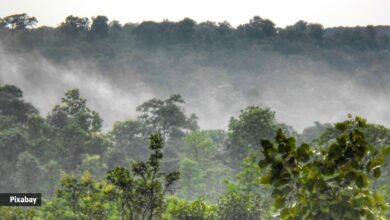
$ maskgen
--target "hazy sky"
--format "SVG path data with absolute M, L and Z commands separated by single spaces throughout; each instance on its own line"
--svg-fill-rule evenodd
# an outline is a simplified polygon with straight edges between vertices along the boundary
M 242 0 L 238 1 L 216 0 L 142 0 L 135 1 L 129 0 L 12 0 L 0 0 L 0 17 L 16 13 L 25 13 L 35 16 L 39 21 L 39 26 L 44 25 L 55 26 L 61 23 L 67 15 L 71 15 L 89 17 L 100 15 L 105 15 L 111 20 L 118 20 L 122 23 L 130 22 L 141 22 L 145 20 L 152 20 L 159 21 L 166 19 L 176 21 L 186 17 L 192 18 L 199 22 L 208 20 L 215 21 L 222 21 L 226 20 L 235 26 L 247 22 L 253 15 L 259 15 L 264 18 L 268 18 L 275 22 L 279 27 L 283 27 L 287 25 L 292 24 L 299 20 L 303 20 L 320 23 L 326 27 L 335 26 L 350 26 L 374 24 L 375 25 L 390 25 L 390 0 Z

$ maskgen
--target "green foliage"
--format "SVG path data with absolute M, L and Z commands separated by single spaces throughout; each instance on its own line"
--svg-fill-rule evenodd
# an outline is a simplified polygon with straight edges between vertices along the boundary
M 191 158 L 197 162 L 202 163 L 205 167 L 209 167 L 207 163 L 211 163 L 212 161 L 211 160 L 216 156 L 218 149 L 216 145 L 207 132 L 201 131 L 197 131 L 189 134 L 185 136 L 184 140 L 183 153 L 189 158 Z
M 228 136 L 227 145 L 227 153 L 231 161 L 232 167 L 237 168 L 243 159 L 248 156 L 252 152 L 256 152 L 260 149 L 258 147 L 261 139 L 273 137 L 277 128 L 277 123 L 275 119 L 275 113 L 268 109 L 263 109 L 259 107 L 255 106 L 251 106 L 241 111 L 241 115 L 237 118 L 231 117 L 229 124 Z
M 113 160 L 108 162 L 108 166 L 112 168 L 119 165 L 124 166 L 130 162 L 130 160 L 146 160 L 149 152 L 146 146 L 148 142 L 148 131 L 145 125 L 139 121 L 129 120 L 130 121 L 118 122 L 115 123 L 112 130 L 108 135 L 113 143 L 112 153 L 107 160 Z M 119 161 L 122 159 L 115 160 L 111 157 L 116 157 L 119 152 L 125 158 L 125 161 Z
M 46 195 L 50 198 L 52 198 L 55 194 L 55 192 L 59 186 L 59 182 L 61 174 L 61 168 L 60 164 L 56 161 L 52 160 L 50 160 L 44 167 L 45 172 L 43 180 L 44 180 L 44 183 L 46 183 L 44 188 L 45 188 L 46 193 L 44 194 Z
M 66 17 L 65 22 L 61 23 L 60 27 L 59 28 L 67 35 L 74 37 L 78 35 L 83 32 L 85 32 L 89 30 L 89 25 L 90 23 L 88 18 L 82 18 L 70 15 L 71 16 Z
M 141 122 L 149 127 L 152 131 L 152 133 L 161 133 L 165 141 L 171 138 L 179 138 L 184 135 L 183 130 L 193 131 L 198 129 L 197 120 L 197 116 L 193 114 L 187 117 L 182 110 L 179 105 L 185 103 L 180 95 L 172 95 L 169 99 L 163 100 L 156 99 L 152 99 L 148 101 L 137 107 L 137 111 L 144 113 L 138 118 Z
M 82 161 L 82 162 L 79 168 L 81 174 L 87 171 L 93 176 L 98 179 L 102 179 L 104 174 L 106 173 L 106 169 L 105 165 L 99 155 L 90 155 L 86 154 Z
M 271 219 L 271 212 L 269 203 L 270 197 L 269 189 L 261 185 L 261 180 L 260 176 L 266 173 L 258 166 L 257 162 L 259 157 L 255 152 L 246 157 L 241 165 L 240 170 L 232 181 L 226 181 L 227 185 L 226 191 L 218 200 L 218 211 L 220 219 L 240 219 L 240 215 L 244 219 Z
M 91 32 L 92 33 L 100 37 L 107 37 L 109 29 L 108 28 L 108 18 L 105 16 L 98 16 L 92 19 Z
M 197 199 L 192 201 L 181 200 L 176 197 L 166 197 L 166 208 L 161 219 L 166 220 L 214 220 L 218 219 L 217 217 L 216 206 L 211 204 L 206 203 L 201 197 Z
M 0 191 L 31 191 L 43 193 L 43 204 L 41 208 L 0 208 L 0 219 L 59 219 L 70 220 L 93 219 L 168 219 L 221 219 L 225 220 L 244 219 L 273 219 L 272 214 L 278 213 L 277 219 L 384 219 L 384 214 L 389 202 L 389 175 L 390 133 L 388 128 L 379 125 L 367 124 L 364 119 L 357 117 L 332 126 L 318 124 L 304 131 L 302 137 L 316 147 L 303 143 L 298 147 L 296 142 L 300 143 L 300 137 L 290 126 L 276 122 L 274 112 L 258 107 L 247 107 L 238 118 L 232 118 L 229 125 L 229 133 L 219 130 L 198 131 L 195 115 L 187 118 L 180 105 L 184 102 L 180 96 L 175 95 L 166 100 L 152 99 L 137 108 L 143 113 L 138 119 L 115 123 L 112 131 L 101 133 L 102 121 L 97 113 L 87 107 L 85 99 L 81 98 L 78 90 L 70 90 L 46 118 L 41 117 L 33 106 L 23 100 L 23 93 L 18 87 L 8 85 L 0 87 L 0 176 L 5 177 L 0 179 Z M 164 164 L 173 161 L 178 162 L 181 172 L 172 172 Z M 194 27 L 190 20 L 182 22 L 183 33 L 190 33 Z M 276 134 L 275 141 L 262 140 L 262 154 L 256 150 L 260 140 Z M 75 175 L 65 175 L 57 182 L 64 170 Z M 176 196 L 166 196 L 175 190 L 177 185 L 178 190 Z M 161 130 L 166 134 L 148 134 Z M 123 168 L 132 162 L 131 170 Z M 107 167 L 111 169 L 102 180 Z M 274 200 L 274 207 L 270 205 L 271 196 Z M 149 149 L 145 146 L 149 135 Z M 325 131 L 318 140 L 315 136 Z M 218 24 L 220 29 L 228 24 Z M 163 148 L 165 140 L 169 148 Z M 234 173 L 227 163 L 236 169 Z
M 195 131 L 185 136 L 184 141 L 182 160 L 180 162 L 180 169 L 181 177 L 178 184 L 179 188 L 178 195 L 189 200 L 195 199 L 201 197 L 209 201 L 216 201 L 218 197 L 222 194 L 224 188 L 222 180 L 230 177 L 232 172 L 230 168 L 223 164 L 221 159 L 218 158 L 222 146 L 218 146 L 218 142 L 224 142 L 220 138 L 218 131 Z
M 86 105 L 86 100 L 80 96 L 79 92 L 77 89 L 69 90 L 62 99 L 62 105 L 56 105 L 48 117 L 47 120 L 51 130 L 48 135 L 55 143 L 58 146 L 55 153 L 57 158 L 60 160 L 62 166 L 68 171 L 73 170 L 82 163 L 82 158 L 83 154 L 96 154 L 102 157 L 106 149 L 109 144 L 105 137 L 96 133 L 101 130 L 102 121 L 98 113 L 90 109 Z
M 254 39 L 257 40 L 269 37 L 275 36 L 277 31 L 274 23 L 268 19 L 263 19 L 259 16 L 255 16 L 251 19 L 250 19 L 249 23 L 242 25 L 238 26 L 237 31 L 245 37 L 250 39 Z
M 33 107 L 30 103 L 26 103 L 23 99 L 23 93 L 18 87 L 11 85 L 3 85 L 5 86 L 0 86 L 0 112 L 2 116 L 9 116 L 13 118 L 17 122 L 23 123 L 27 122 L 29 116 L 34 114 L 38 114 L 38 113 L 37 109 Z
M 15 178 L 16 188 L 19 192 L 39 192 L 42 190 L 40 181 L 43 179 L 44 172 L 44 168 L 40 164 L 37 158 L 27 152 L 23 152 L 18 155 L 18 159 L 16 163 L 16 171 L 14 175 Z
M 219 219 L 230 220 L 260 220 L 264 216 L 266 216 L 266 207 L 263 202 L 261 197 L 259 194 L 251 193 L 246 193 L 234 191 L 230 191 L 223 195 L 219 200 L 217 206 L 218 206 L 217 211 Z
M 119 195 L 121 207 L 122 219 L 127 216 L 131 219 L 152 219 L 161 216 L 163 211 L 164 195 L 168 192 L 172 192 L 173 188 L 172 188 L 179 178 L 180 172 L 171 172 L 167 173 L 160 171 L 160 161 L 163 157 L 162 151 L 163 145 L 163 140 L 162 135 L 158 134 L 150 135 L 150 143 L 149 147 L 152 152 L 147 162 L 137 161 L 132 164 L 132 176 L 129 171 L 122 167 L 118 167 L 113 170 L 108 172 L 107 179 L 110 183 L 117 187 L 117 192 Z
M 61 188 L 57 192 L 57 198 L 62 199 L 66 208 L 68 208 L 72 213 L 74 219 L 106 219 L 109 212 L 109 207 L 108 202 L 109 196 L 102 189 L 104 185 L 93 180 L 89 172 L 85 172 L 79 181 L 76 177 L 67 175 L 61 178 Z
M 31 176 L 31 181 L 29 180 L 31 188 L 23 188 L 25 179 L 20 181 L 15 175 L 16 173 L 18 177 L 24 177 L 24 173 L 29 173 L 28 169 L 30 168 L 35 171 L 37 175 L 41 174 L 41 168 L 37 159 L 37 152 L 42 145 L 43 148 L 43 143 L 39 141 L 39 129 L 36 129 L 35 122 L 41 120 L 41 117 L 37 115 L 38 111 L 30 103 L 26 103 L 23 99 L 23 92 L 15 86 L 6 85 L 0 87 L 0 162 L 0 175 L 10 177 L 8 178 L 0 178 L 0 188 L 2 192 L 13 191 L 25 191 L 29 189 L 33 189 L 36 190 L 39 184 L 34 182 L 37 180 L 38 176 Z M 26 167 L 22 164 L 27 162 Z M 32 164 L 35 166 L 28 167 Z
M 0 207 L 0 213 L 1 219 L 8 220 L 17 220 L 21 219 L 26 220 L 35 220 L 38 215 L 38 213 L 37 209 L 33 208 L 29 208 L 9 207 Z
M 294 219 L 298 218 L 311 219 L 356 219 L 360 218 L 373 219 L 383 219 L 383 210 L 387 208 L 382 197 L 376 192 L 372 192 L 369 187 L 371 183 L 370 179 L 380 177 L 380 168 L 384 163 L 383 154 L 366 141 L 362 130 L 366 125 L 366 121 L 359 117 L 351 118 L 334 126 L 341 132 L 336 142 L 318 152 L 313 150 L 310 146 L 304 143 L 297 149 L 294 138 L 288 138 L 279 130 L 275 138 L 275 143 L 268 140 L 262 140 L 264 159 L 259 162 L 260 167 L 270 167 L 269 173 L 261 178 L 263 184 L 270 184 L 273 188 L 272 196 L 274 200 L 274 207 L 280 211 L 280 219 Z

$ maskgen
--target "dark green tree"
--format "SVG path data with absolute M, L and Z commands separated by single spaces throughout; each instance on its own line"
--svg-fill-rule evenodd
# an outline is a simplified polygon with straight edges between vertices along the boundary
M 281 219 L 355 219 L 384 219 L 382 211 L 387 207 L 383 198 L 379 193 L 370 191 L 370 178 L 378 178 L 381 174 L 381 167 L 384 162 L 384 154 L 366 141 L 363 131 L 366 125 L 366 121 L 359 117 L 354 118 L 350 117 L 349 120 L 334 125 L 340 133 L 335 142 L 326 148 L 316 151 L 304 142 L 300 147 L 296 146 L 295 139 L 286 137 L 281 130 L 278 131 L 274 142 L 267 140 L 262 140 L 262 151 L 265 158 L 258 163 L 262 167 L 270 167 L 269 173 L 261 178 L 262 183 L 271 185 L 273 189 L 272 194 L 274 201 L 274 207 L 279 210 Z
M 149 133 L 147 128 L 144 124 L 139 121 L 135 120 L 131 120 L 127 121 L 121 122 L 116 122 L 113 127 L 112 131 L 108 135 L 112 141 L 113 145 L 113 151 L 119 152 L 125 156 L 127 162 L 131 162 L 128 160 L 146 160 L 149 154 L 147 146 L 148 140 L 148 133 Z M 110 155 L 115 157 L 115 154 Z
M 267 19 L 264 19 L 258 16 L 254 16 L 247 24 L 241 25 L 237 28 L 237 32 L 247 38 L 252 39 L 260 39 L 268 37 L 271 37 L 276 35 L 276 29 L 275 24 L 271 21 Z
M 61 30 L 66 34 L 73 37 L 83 32 L 87 32 L 89 29 L 90 22 L 88 18 L 84 17 L 85 18 L 81 18 L 76 16 L 71 15 L 67 17 L 66 16 L 65 22 L 61 23 L 60 27 L 60 31 Z
M 0 86 L 0 114 L 3 116 L 9 116 L 13 118 L 17 122 L 26 123 L 30 115 L 34 114 L 38 114 L 38 110 L 29 103 L 25 102 L 23 99 L 23 93 L 18 87 L 11 85 Z
M 38 112 L 31 104 L 24 101 L 22 91 L 17 87 L 9 85 L 0 86 L 0 162 L 0 175 L 8 178 L 0 178 L 0 189 L 2 192 L 15 191 L 16 183 L 17 179 L 11 178 L 16 173 L 17 163 L 20 153 L 25 152 L 29 155 L 36 155 L 35 148 L 36 141 L 39 137 L 38 130 L 34 130 L 32 124 L 33 118 L 41 118 L 37 116 Z
M 108 35 L 109 27 L 108 22 L 108 18 L 105 16 L 98 16 L 94 18 L 92 18 L 92 23 L 90 32 L 100 37 L 107 37 Z
M 56 105 L 48 116 L 47 118 L 51 131 L 51 138 L 57 146 L 56 151 L 56 156 L 61 162 L 62 166 L 68 170 L 73 170 L 81 164 L 83 154 L 96 154 L 102 157 L 109 144 L 103 135 L 99 134 L 102 124 L 102 119 L 100 118 L 98 113 L 88 108 L 85 99 L 81 97 L 77 89 L 69 90 L 62 99 L 61 105 Z

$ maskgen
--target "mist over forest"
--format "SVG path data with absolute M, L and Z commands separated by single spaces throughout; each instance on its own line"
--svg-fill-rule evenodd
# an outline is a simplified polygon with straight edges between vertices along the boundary
M 175 220 L 340 219 L 389 219 L 390 177 L 390 119 L 388 112 L 390 105 L 390 26 L 340 27 L 325 28 L 320 24 L 300 21 L 280 29 L 269 19 L 255 16 L 247 23 L 234 27 L 227 22 L 197 22 L 188 17 L 176 22 L 165 20 L 161 22 L 121 23 L 101 15 L 92 18 L 69 16 L 56 27 L 41 26 L 35 17 L 25 14 L 16 14 L 0 18 L 0 178 L 0 193 L 15 192 L 42 192 L 42 207 L 26 208 L 0 207 L 0 219 L 17 219 L 82 220 L 86 219 Z
M 389 99 L 385 96 L 388 92 L 389 36 L 390 28 L 382 26 L 346 28 L 341 27 L 324 29 L 321 25 L 300 21 L 285 28 L 278 28 L 270 20 L 257 17 L 235 28 L 227 22 L 221 23 L 208 22 L 198 23 L 188 18 L 178 22 L 156 22 L 148 21 L 138 24 L 130 23 L 122 24 L 98 15 L 93 21 L 86 18 L 68 17 L 59 27 L 48 27 L 30 28 L 21 30 L 5 28 L 1 30 L 0 60 L 1 64 L 0 80 L 1 84 L 14 84 L 26 91 L 26 99 L 36 105 L 42 114 L 46 114 L 67 89 L 78 88 L 96 110 L 103 116 L 105 128 L 109 128 L 115 121 L 136 117 L 134 107 L 152 97 L 165 98 L 172 94 L 181 94 L 186 101 L 185 110 L 198 114 L 200 126 L 206 129 L 216 128 L 225 129 L 230 116 L 237 116 L 242 106 L 257 105 L 274 109 L 278 119 L 301 131 L 306 127 L 313 125 L 313 121 L 328 122 L 337 122 L 349 113 L 362 115 L 372 121 L 389 125 L 390 121 L 386 116 Z

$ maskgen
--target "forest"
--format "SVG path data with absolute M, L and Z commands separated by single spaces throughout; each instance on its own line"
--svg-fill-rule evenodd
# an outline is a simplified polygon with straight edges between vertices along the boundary
M 41 207 L 0 207 L 0 219 L 55 219 L 208 220 L 310 219 L 389 219 L 390 187 L 390 123 L 387 110 L 390 79 L 390 27 L 380 26 L 325 28 L 319 24 L 301 21 L 281 29 L 270 20 L 255 16 L 247 23 L 234 28 L 227 22 L 196 22 L 189 17 L 177 22 L 168 21 L 121 24 L 104 16 L 89 18 L 69 16 L 57 27 L 37 26 L 37 18 L 24 14 L 16 14 L 0 18 L 0 192 L 23 192 L 42 193 L 43 202 Z M 312 112 L 309 106 L 317 106 L 324 114 Z M 343 116 L 330 118 L 334 113 Z

